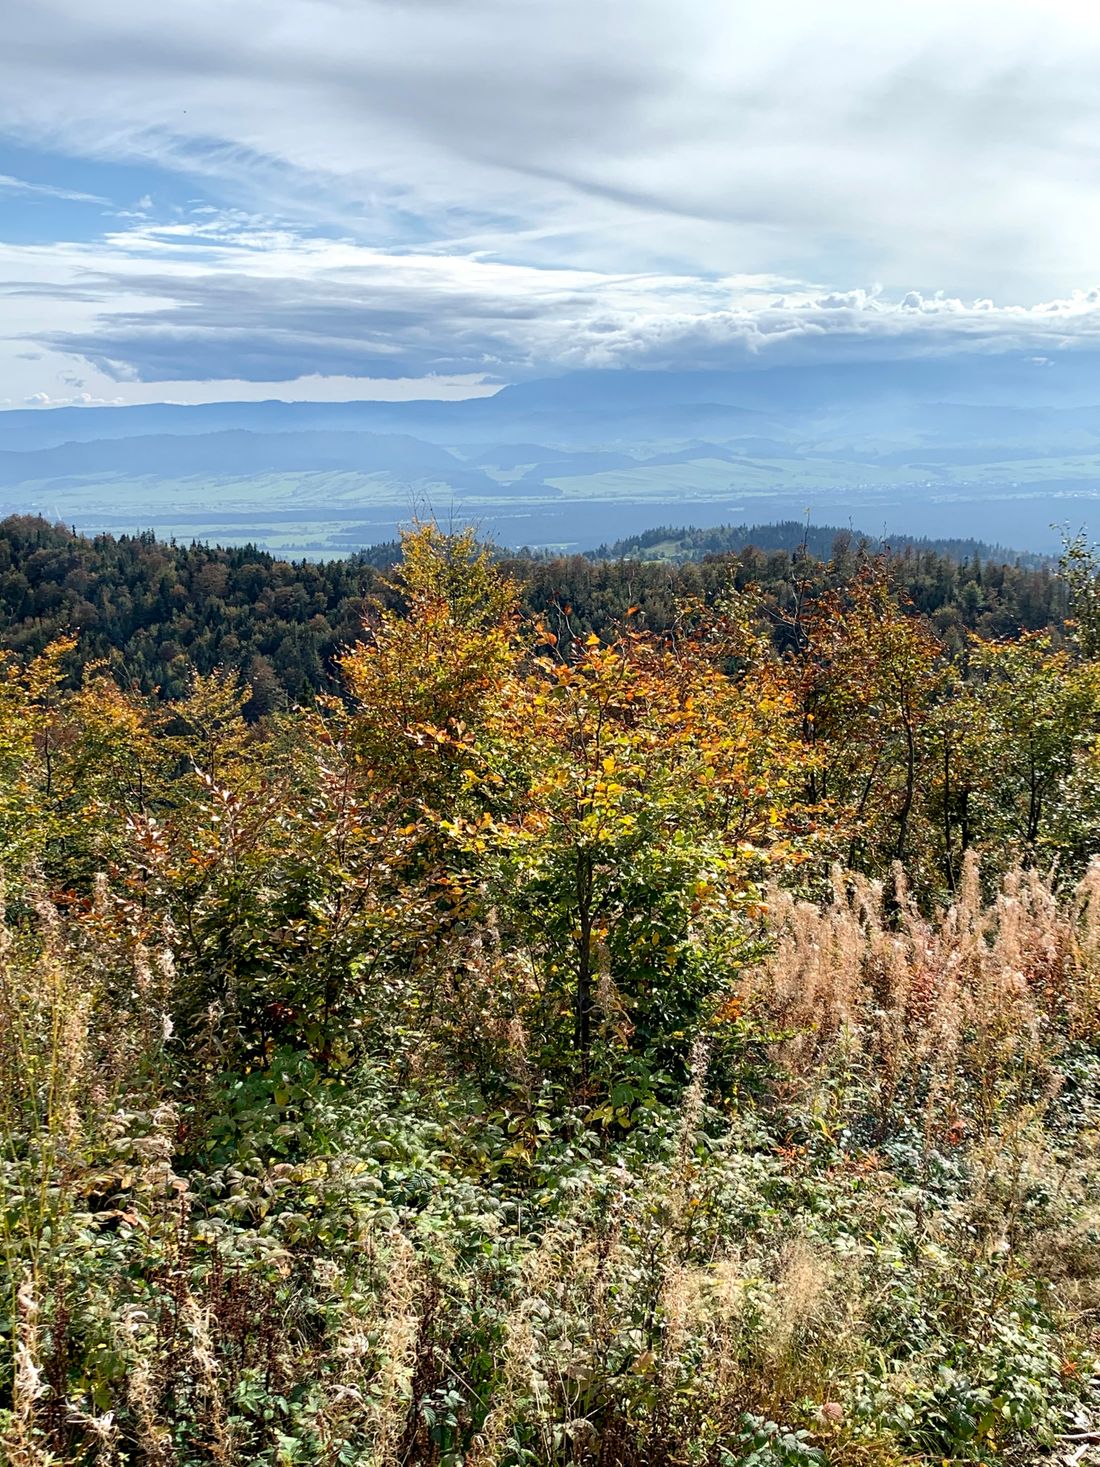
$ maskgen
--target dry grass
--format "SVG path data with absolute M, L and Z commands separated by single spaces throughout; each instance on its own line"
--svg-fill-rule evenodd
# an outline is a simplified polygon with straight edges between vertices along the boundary
M 32 941 L 4 938 L 0 956 L 0 1105 L 5 1167 L 3 1266 L 12 1295 L 10 1397 L 0 1454 L 15 1467 L 152 1464 L 352 1461 L 360 1467 L 511 1467 L 519 1461 L 621 1467 L 757 1462 L 879 1467 L 944 1460 L 951 1438 L 940 1420 L 945 1360 L 965 1357 L 976 1381 L 1043 1367 L 1036 1400 L 1069 1370 L 1100 1301 L 1095 1245 L 1099 1153 L 1086 1125 L 1062 1137 L 1050 1128 L 1067 1053 L 1100 1037 L 1100 865 L 1065 899 L 1040 875 L 1013 871 L 987 896 L 972 860 L 955 907 L 921 914 L 898 874 L 891 892 L 840 871 L 822 908 L 777 889 L 768 896 L 775 947 L 744 982 L 745 1015 L 768 1039 L 768 1076 L 756 1111 L 719 1117 L 709 1079 L 710 1040 L 697 1042 L 679 1109 L 646 1116 L 614 1146 L 578 1126 L 575 1154 L 553 1160 L 556 1193 L 473 1179 L 438 1139 L 405 1170 L 432 1167 L 438 1193 L 403 1212 L 345 1202 L 375 1163 L 357 1128 L 366 1098 L 348 1108 L 323 1160 L 242 1162 L 218 1196 L 203 1175 L 177 1173 L 183 1105 L 151 1086 L 176 978 L 170 953 L 93 936 L 111 895 L 100 888 L 92 914 L 75 921 L 40 903 Z M 268 1427 L 241 1401 L 285 1399 L 295 1391 L 308 1406 Z M 518 1020 L 499 1042 L 515 1045 L 511 1075 L 526 1084 L 531 1072 Z M 78 1356 L 123 1362 L 83 1389 Z M 1013 1438 L 999 1428 L 972 1448 L 983 1462 Z M 497 972 L 504 960 L 491 943 L 473 966 Z M 908 1174 L 889 1149 L 903 1141 L 918 1155 Z M 1030 1441 L 1051 1429 L 1037 1406 Z M 601 994 L 607 1023 L 617 1020 L 614 994 Z M 313 1207 L 318 1231 L 296 1242 Z M 950 1191 L 932 1173 L 955 1165 Z
M 1094 862 L 1069 903 L 1061 899 L 1052 880 L 1032 871 L 1010 870 L 993 896 L 983 899 L 978 861 L 972 854 L 965 865 L 958 902 L 928 916 L 909 897 L 903 872 L 895 871 L 891 892 L 868 878 L 834 870 L 832 900 L 821 907 L 777 888 L 769 896 L 769 916 L 777 935 L 772 957 L 750 976 L 746 1000 L 765 1026 L 782 1034 L 771 1051 L 784 1080 L 785 1095 L 828 1108 L 836 1076 L 871 1092 L 881 1131 L 920 1108 L 928 1142 L 987 1139 L 1007 1107 L 1019 1107 L 1041 1095 L 1052 1057 L 1067 1043 L 1095 1041 L 1100 1027 L 1100 864 Z

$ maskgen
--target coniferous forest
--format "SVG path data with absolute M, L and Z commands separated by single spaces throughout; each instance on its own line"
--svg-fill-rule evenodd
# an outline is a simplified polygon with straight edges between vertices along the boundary
M 66 665 L 66 681 L 74 687 L 87 663 L 104 661 L 122 685 L 173 699 L 186 695 L 193 673 L 224 669 L 240 675 L 252 688 L 249 718 L 345 688 L 337 663 L 340 652 L 359 637 L 367 605 L 381 596 L 397 604 L 386 574 L 401 557 L 401 545 L 383 545 L 342 560 L 286 562 L 258 549 L 158 542 L 153 535 L 83 537 L 40 518 L 14 516 L 0 522 L 0 642 L 22 655 L 40 653 L 56 637 L 76 632 L 79 640 Z M 634 625 L 667 634 L 685 600 L 715 601 L 732 585 L 755 587 L 774 604 L 788 609 L 796 595 L 797 563 L 833 562 L 833 578 L 843 580 L 875 553 L 868 542 L 841 531 L 823 531 L 791 523 L 726 531 L 659 530 L 584 557 L 501 556 L 501 570 L 516 581 L 523 609 L 551 619 L 560 636 L 612 635 L 629 610 Z M 1009 557 L 972 542 L 903 542 L 880 561 L 902 600 L 929 618 L 952 652 L 959 654 L 970 631 L 987 638 L 1014 637 L 1025 631 L 1060 631 L 1067 612 L 1065 584 L 1040 557 Z M 665 542 L 664 558 L 654 558 L 653 539 Z
M 40 521 L 14 520 L 0 535 L 0 865 L 5 911 L 0 962 L 0 1458 L 13 1464 L 522 1467 L 902 1467 L 1055 1461 L 1096 1428 L 1083 1412 L 1100 1336 L 1100 564 L 1079 540 L 1056 569 L 837 543 L 826 552 L 745 549 L 689 563 L 506 558 L 423 526 L 393 556 L 293 567 L 256 552 L 73 536 Z

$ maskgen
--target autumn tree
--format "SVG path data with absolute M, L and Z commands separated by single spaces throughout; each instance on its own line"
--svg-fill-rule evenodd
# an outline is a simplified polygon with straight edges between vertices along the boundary
M 516 658 L 517 594 L 515 585 L 496 571 L 488 551 L 476 542 L 472 531 L 448 538 L 432 525 L 424 525 L 403 537 L 403 559 L 391 585 L 400 604 L 391 608 L 377 601 L 366 621 L 366 637 L 343 657 L 340 664 L 358 712 L 354 737 L 363 765 L 403 801 L 438 803 L 451 788 L 463 745 L 475 735 Z
M 975 794 L 981 844 L 1013 851 L 1022 859 L 1035 860 L 1043 851 L 1072 850 L 1092 812 L 1077 777 L 1088 780 L 1088 767 L 1096 762 L 1096 741 L 1100 730 L 1100 664 L 1076 659 L 1068 647 L 1055 647 L 1048 636 L 1031 635 L 1009 643 L 976 642 L 970 654 L 970 676 L 965 698 L 981 748 L 981 772 Z
M 540 658 L 509 680 L 477 762 L 467 766 L 468 803 L 450 827 L 481 860 L 501 927 L 501 941 L 521 955 L 530 977 L 526 1012 L 547 1055 L 571 1051 L 587 1084 L 596 1051 L 609 1074 L 640 1076 L 680 1070 L 706 1005 L 731 988 L 745 944 L 743 917 L 758 895 L 756 881 L 767 864 L 789 851 L 788 817 L 797 751 L 786 695 L 758 668 L 756 676 L 728 677 L 717 650 L 698 632 L 672 643 L 626 631 L 609 647 L 593 636 L 568 659 Z
M 827 808 L 837 850 L 850 866 L 872 867 L 910 857 L 931 713 L 942 686 L 942 646 L 925 621 L 900 604 L 880 565 L 869 564 L 843 589 L 826 587 L 799 610 L 798 635 L 785 658 L 788 685 L 801 713 L 803 737 L 814 758 L 807 766 L 807 798 Z

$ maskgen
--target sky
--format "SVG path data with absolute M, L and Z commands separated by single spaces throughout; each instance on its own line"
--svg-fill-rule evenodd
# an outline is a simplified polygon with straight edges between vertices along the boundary
M 1023 350 L 1037 356 L 1100 347 L 1100 9 L 1077 0 L 830 0 L 329 0 L 7 0 L 0 58 L 0 406 L 292 398 L 328 400 L 472 395 L 577 368 L 691 369 Z

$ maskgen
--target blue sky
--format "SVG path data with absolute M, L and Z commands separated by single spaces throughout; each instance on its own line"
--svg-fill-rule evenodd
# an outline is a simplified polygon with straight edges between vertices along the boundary
M 1022 349 L 1038 356 L 1096 346 L 1100 330 L 1100 12 L 1063 0 L 754 3 L 732 0 L 184 0 L 163 8 L 121 0 L 13 0 L 0 53 L 0 404 L 469 394 L 507 382 L 582 367 L 690 368 Z

